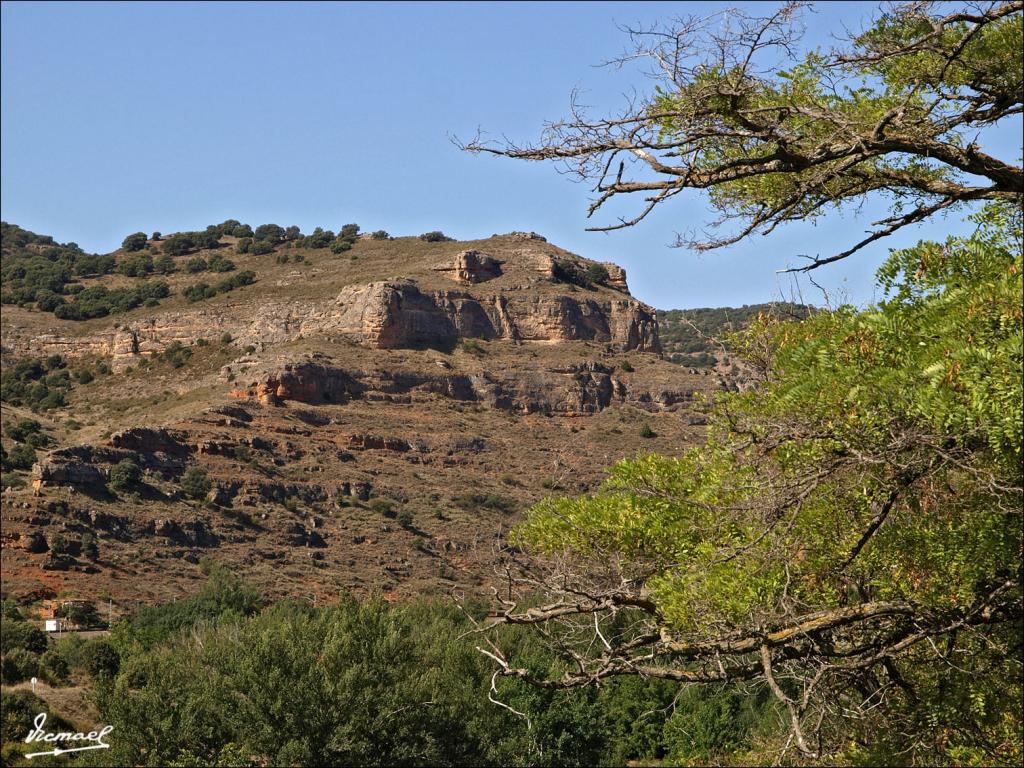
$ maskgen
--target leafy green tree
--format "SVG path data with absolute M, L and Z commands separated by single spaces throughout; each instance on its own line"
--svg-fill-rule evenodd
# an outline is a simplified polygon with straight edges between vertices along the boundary
M 892 212 L 866 236 L 840 252 L 813 259 L 804 270 L 846 257 L 894 231 L 980 200 L 1020 200 L 1024 179 L 1017 157 L 1001 159 L 985 151 L 975 138 L 1020 113 L 1023 43 L 1020 2 L 976 4 L 895 2 L 860 33 L 839 40 L 837 47 L 800 52 L 801 4 L 787 4 L 760 18 L 735 10 L 726 20 L 680 19 L 662 27 L 629 30 L 635 46 L 620 63 L 648 62 L 655 87 L 609 118 L 596 117 L 577 104 L 568 118 L 552 122 L 539 144 L 495 144 L 477 139 L 461 145 L 468 150 L 527 160 L 559 162 L 579 179 L 593 184 L 597 196 L 587 212 L 592 217 L 608 203 L 643 199 L 636 213 L 590 229 L 613 230 L 635 225 L 685 189 L 704 190 L 716 217 L 713 228 L 728 225 L 731 229 L 717 236 L 680 236 L 676 244 L 702 250 L 725 246 L 752 235 L 768 234 L 787 222 L 813 220 L 834 209 L 857 207 L 867 194 L 894 202 Z
M 143 277 L 154 271 L 154 263 L 152 257 L 148 254 L 137 254 L 121 260 L 119 264 L 119 271 L 124 275 L 130 277 Z
M 420 235 L 419 238 L 426 242 L 443 242 L 450 241 L 454 238 L 447 237 L 443 232 L 437 231 L 432 231 Z
M 138 464 L 130 458 L 120 460 L 111 470 L 108 485 L 112 488 L 119 491 L 125 491 L 133 489 L 141 483 L 142 479 L 142 472 Z
M 191 233 L 177 233 L 170 236 L 163 241 L 162 248 L 163 252 L 172 256 L 180 256 L 192 252 L 196 247 L 195 240 Z
M 21 444 L 12 447 L 8 453 L 5 462 L 5 466 L 13 469 L 26 470 L 30 469 L 36 460 L 36 455 L 35 450 L 29 445 Z
M 378 240 L 388 240 L 392 239 L 391 235 L 387 231 L 383 230 L 378 230 L 371 233 L 371 239 Z
M 176 263 L 171 255 L 164 253 L 154 261 L 154 269 L 157 273 L 167 275 L 172 274 L 177 271 Z
M 591 653 L 576 645 L 580 666 L 548 680 L 554 686 L 574 686 L 625 673 L 690 682 L 760 680 L 774 696 L 789 727 L 780 737 L 811 759 L 889 762 L 898 753 L 925 762 L 991 762 L 1021 753 L 1020 681 L 1009 673 L 1019 663 L 1022 604 L 1020 577 L 1022 470 L 1022 213 L 1015 205 L 992 204 L 976 217 L 979 227 L 972 235 L 895 251 L 878 274 L 885 300 L 876 307 L 818 312 L 800 323 L 759 320 L 736 343 L 760 381 L 753 391 L 723 395 L 711 412 L 707 444 L 674 459 L 649 455 L 616 464 L 603 488 L 591 496 L 548 499 L 533 509 L 513 540 L 537 556 L 555 556 L 529 578 L 546 586 L 549 603 L 513 614 L 517 622 L 542 623 L 570 646 L 622 612 L 632 616 L 631 629 Z M 499 671 L 537 681 L 549 673 L 508 666 Z M 939 722 L 956 723 L 955 734 L 936 730 Z M 858 746 L 845 755 L 851 732 Z
M 182 476 L 180 484 L 185 495 L 194 499 L 201 499 L 205 498 L 212 488 L 212 484 L 205 470 L 198 467 L 190 467 Z
M 122 243 L 122 249 L 130 252 L 135 251 L 139 251 L 145 248 L 147 244 L 147 238 L 144 232 L 138 232 L 127 236 Z
M 263 240 L 272 243 L 278 243 L 285 240 L 286 232 L 283 228 L 275 224 L 265 224 L 257 227 L 254 233 L 254 239 L 258 241 Z

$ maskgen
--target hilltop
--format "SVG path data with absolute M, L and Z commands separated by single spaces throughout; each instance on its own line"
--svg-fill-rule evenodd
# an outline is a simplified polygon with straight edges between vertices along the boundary
M 99 255 L 3 224 L 4 501 L 2 506 L 4 593 L 22 600 L 63 593 L 157 602 L 191 592 L 204 557 L 224 562 L 272 595 L 333 597 L 342 589 L 402 594 L 453 589 L 486 590 L 495 545 L 526 506 L 553 492 L 582 492 L 597 486 L 604 466 L 644 449 L 675 455 L 700 438 L 702 398 L 733 383 L 717 371 L 677 366 L 663 358 L 656 311 L 631 296 L 623 269 L 571 254 L 533 233 L 513 233 L 459 243 L 436 233 L 398 239 L 348 226 L 337 234 L 226 222 L 199 232 L 156 237 L 136 233 L 112 254 Z

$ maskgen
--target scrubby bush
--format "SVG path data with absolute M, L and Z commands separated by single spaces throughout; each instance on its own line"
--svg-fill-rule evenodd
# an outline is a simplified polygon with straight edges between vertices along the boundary
M 20 470 L 29 470 L 36 461 L 36 455 L 35 451 L 31 446 L 24 444 L 20 444 L 13 447 L 8 454 L 4 462 L 5 468 Z
M 126 251 L 132 252 L 141 250 L 145 248 L 147 244 L 147 238 L 144 232 L 136 232 L 125 237 L 122 243 L 122 248 Z
M 353 244 L 350 240 L 344 239 L 335 239 L 330 245 L 331 252 L 335 254 L 339 254 L 351 249 Z
M 15 684 L 39 675 L 39 655 L 20 648 L 16 648 L 4 654 L 0 663 L 0 676 L 5 684 Z
M 453 241 L 454 239 L 447 236 L 442 231 L 432 231 L 420 235 L 419 238 L 426 242 L 440 242 Z
M 165 240 L 162 245 L 163 252 L 172 256 L 182 256 L 195 250 L 197 246 L 196 240 L 191 233 L 176 233 Z
M 168 275 L 175 273 L 177 271 L 177 267 L 174 258 L 168 254 L 161 254 L 154 262 L 153 269 L 157 274 Z
M 124 258 L 119 264 L 119 270 L 121 274 L 130 277 L 143 277 L 153 272 L 154 268 L 154 263 L 152 257 L 148 254 L 140 253 Z
M 197 467 L 190 467 L 182 476 L 180 483 L 183 493 L 190 498 L 195 499 L 201 499 L 205 498 L 212 488 L 212 484 L 205 470 Z
M 130 458 L 125 458 L 119 462 L 111 469 L 109 479 L 108 485 L 115 490 L 120 491 L 127 491 L 133 489 L 140 484 L 142 477 L 142 472 L 138 464 Z
M 66 364 L 60 356 L 52 356 L 47 359 L 25 358 L 12 367 L 7 367 L 0 375 L 0 400 L 16 406 L 28 406 L 34 411 L 42 411 L 63 406 L 65 402 L 65 392 L 71 388 L 70 376 L 54 375 L 61 373 Z
M 185 262 L 185 272 L 192 274 L 198 273 L 207 270 L 208 264 L 206 260 L 201 257 L 194 257 Z
M 642 438 L 653 438 L 657 436 L 656 434 L 649 424 L 645 423 L 641 427 L 639 433 Z
M 274 251 L 274 245 L 272 241 L 268 240 L 254 240 L 250 247 L 249 252 L 256 255 L 265 255 Z
M 208 269 L 215 272 L 224 272 L 233 271 L 235 268 L 235 264 L 230 260 L 225 258 L 219 254 L 215 254 L 208 262 Z
M 585 279 L 590 283 L 603 284 L 607 282 L 610 276 L 607 267 L 599 263 L 590 263 L 584 272 Z
M 276 243 L 284 241 L 286 233 L 284 229 L 278 225 L 274 224 L 266 224 L 256 227 L 254 234 L 254 239 L 258 241 L 267 241 L 271 243 Z
M 118 671 L 120 667 L 120 657 L 114 646 L 108 640 L 94 640 L 89 642 L 82 648 L 81 657 L 85 669 L 93 678 L 112 678 Z
M 370 238 L 376 240 L 391 240 L 392 238 L 390 234 L 384 230 L 378 230 L 371 233 Z

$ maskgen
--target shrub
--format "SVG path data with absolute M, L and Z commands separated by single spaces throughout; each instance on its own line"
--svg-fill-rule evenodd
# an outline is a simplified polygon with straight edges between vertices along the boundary
M 635 369 L 631 363 L 627 359 L 620 364 L 621 369 L 626 372 L 633 372 Z
M 122 243 L 122 248 L 126 251 L 132 252 L 142 250 L 147 244 L 147 238 L 144 232 L 136 232 L 125 237 Z
M 119 271 L 124 275 L 130 277 L 142 277 L 153 272 L 154 268 L 154 263 L 152 257 L 148 254 L 140 253 L 133 256 L 128 257 L 122 260 L 119 265 Z
M 352 242 L 346 239 L 335 239 L 330 245 L 330 249 L 332 253 L 337 254 L 350 250 L 352 247 Z
M 360 230 L 359 224 L 351 223 L 343 225 L 339 233 L 339 238 L 352 239 L 357 238 Z
M 185 271 L 190 274 L 198 273 L 204 271 L 208 268 L 208 263 L 201 257 L 195 257 L 188 260 L 185 265 Z
M 235 263 L 216 253 L 208 262 L 208 267 L 211 271 L 220 272 L 224 272 L 233 271 L 235 268 Z
M 96 640 L 86 643 L 81 652 L 81 658 L 85 669 L 93 678 L 108 677 L 113 677 L 117 672 L 120 666 L 120 656 L 111 643 L 105 640 Z
M 650 425 L 646 423 L 641 426 L 639 433 L 642 438 L 655 438 L 657 435 L 650 426 Z
M 370 237 L 375 240 L 391 240 L 392 238 L 389 233 L 384 230 L 378 230 L 371 233 Z
M 607 282 L 610 276 L 607 267 L 598 263 L 590 263 L 584 272 L 584 277 L 588 282 L 593 283 L 603 284 Z
M 236 245 L 236 249 L 237 253 L 242 254 L 250 252 L 253 241 L 251 237 L 245 237 L 240 239 Z
M 191 467 L 183 475 L 180 482 L 181 487 L 186 496 L 193 499 L 203 499 L 210 492 L 212 485 L 205 470 L 197 467 Z
M 92 382 L 95 377 L 93 373 L 88 369 L 83 369 L 78 373 L 76 378 L 80 384 L 87 384 Z
M 409 509 L 403 509 L 396 514 L 396 521 L 404 528 L 409 528 L 413 526 L 414 520 L 414 515 Z
M 70 673 L 70 667 L 66 658 L 57 649 L 49 649 L 39 657 L 38 667 L 40 675 L 51 685 L 58 685 L 66 681 Z
M 250 253 L 257 255 L 262 255 L 274 252 L 274 244 L 268 240 L 254 240 L 250 248 Z
M 138 465 L 130 457 L 122 460 L 111 470 L 108 485 L 112 488 L 119 491 L 124 491 L 129 490 L 137 486 L 142 481 L 142 472 Z
M 81 542 L 81 549 L 83 556 L 93 561 L 97 560 L 99 556 L 99 548 L 94 534 L 87 532 L 83 534 Z
M 448 237 L 442 231 L 432 231 L 420 235 L 419 238 L 426 242 L 440 242 L 453 241 L 453 238 Z
M 29 470 L 36 461 L 36 455 L 35 451 L 30 445 L 20 444 L 13 447 L 7 456 L 5 463 L 8 468 L 20 470 Z
M 154 263 L 154 271 L 161 274 L 168 275 L 177 271 L 176 263 L 171 255 L 165 253 L 158 258 Z
M 160 241 L 162 236 L 160 232 L 158 231 L 154 231 L 152 235 L 151 239 L 155 241 Z
M 73 551 L 72 543 L 62 533 L 58 533 L 53 536 L 49 542 L 49 548 L 52 554 L 59 556 L 72 555 Z
M 395 517 L 394 505 L 392 501 L 380 498 L 376 498 L 369 501 L 368 506 L 372 511 L 377 512 L 386 517 Z
M 191 252 L 196 249 L 197 245 L 196 241 L 192 233 L 178 233 L 169 237 L 163 242 L 162 247 L 164 253 L 174 256 L 184 255 Z
M 42 425 L 39 421 L 32 419 L 21 419 L 16 422 L 8 424 L 4 429 L 6 435 L 16 442 L 27 442 L 30 437 L 41 433 Z
M 0 664 L 0 674 L 4 683 L 15 684 L 38 675 L 39 671 L 39 656 L 21 648 L 17 648 L 9 652 L 5 653 Z
M 81 628 L 89 628 L 101 626 L 103 623 L 95 604 L 90 602 L 70 602 L 60 606 L 57 612 L 58 617 L 66 619 Z
M 27 621 L 5 617 L 0 622 L 0 650 L 5 655 L 15 649 L 22 649 L 36 654 L 44 652 L 47 647 L 47 638 L 44 632 Z
M 275 224 L 265 224 L 257 227 L 254 233 L 254 239 L 258 241 L 267 241 L 273 243 L 282 242 L 285 238 L 286 233 L 283 228 Z

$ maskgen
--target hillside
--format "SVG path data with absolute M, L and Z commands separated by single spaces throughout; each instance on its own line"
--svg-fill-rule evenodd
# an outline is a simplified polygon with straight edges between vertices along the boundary
M 126 238 L 125 247 L 102 257 L 7 224 L 3 228 L 3 594 L 24 600 L 58 594 L 156 602 L 194 591 L 203 558 L 223 562 L 271 595 L 332 598 L 342 589 L 400 595 L 458 588 L 487 591 L 493 546 L 527 506 L 551 492 L 584 492 L 600 483 L 605 465 L 642 450 L 676 454 L 701 436 L 701 397 L 730 384 L 714 371 L 681 368 L 662 358 L 656 311 L 631 297 L 623 270 L 569 253 L 530 232 L 457 243 L 439 235 L 399 238 L 360 235 L 351 226 L 337 235 L 226 222 L 200 233 Z
M 764 315 L 786 319 L 804 319 L 811 310 L 809 306 L 787 302 L 775 302 L 734 307 L 658 310 L 659 339 L 666 358 L 680 365 L 700 368 L 731 367 L 732 363 L 728 355 L 727 334 L 740 330 L 758 317 Z

